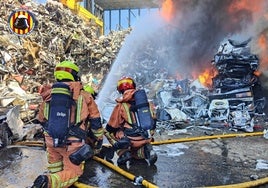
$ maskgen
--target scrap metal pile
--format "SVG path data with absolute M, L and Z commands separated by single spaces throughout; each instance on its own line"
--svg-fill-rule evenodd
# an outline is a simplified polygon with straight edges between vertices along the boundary
M 164 88 L 158 92 L 159 106 L 158 113 L 158 117 L 162 122 L 173 122 L 173 125 L 178 126 L 183 122 L 197 123 L 203 125 L 220 125 L 227 126 L 233 129 L 249 132 L 254 132 L 254 125 L 260 116 L 265 117 L 264 109 L 266 100 L 261 90 L 261 84 L 258 77 L 255 73 L 257 71 L 259 64 L 258 56 L 250 53 L 249 43 L 250 39 L 241 43 L 230 39 L 221 45 L 217 53 L 214 57 L 212 64 L 217 69 L 217 75 L 212 80 L 213 82 L 212 89 L 204 88 L 197 80 L 191 81 L 187 79 L 178 81 L 174 80 L 169 85 L 168 90 Z
M 116 32 L 112 32 L 106 36 L 97 36 L 97 28 L 94 23 L 82 19 L 61 4 L 55 1 L 49 1 L 44 5 L 40 4 L 36 4 L 30 1 L 24 5 L 15 0 L 0 1 L 0 45 L 1 73 L 3 80 L 20 78 L 19 83 L 28 92 L 32 93 L 41 84 L 54 81 L 53 70 L 57 62 L 68 59 L 77 63 L 81 69 L 83 75 L 90 75 L 101 80 L 108 71 L 112 63 L 121 47 L 125 37 L 130 31 L 130 29 Z M 30 11 L 35 15 L 38 24 L 34 31 L 26 36 L 18 36 L 10 32 L 7 24 L 9 15 L 15 10 L 23 8 Z M 89 78 L 85 78 L 86 83 Z
M 182 79 L 178 79 L 170 73 L 167 66 L 162 66 L 169 58 L 169 47 L 164 45 L 157 45 L 148 39 L 145 46 L 141 45 L 142 50 L 132 51 L 128 54 L 128 59 L 125 63 L 126 66 L 121 66 L 117 69 L 119 73 L 126 73 L 132 76 L 136 81 L 138 86 L 146 89 L 148 96 L 156 106 L 158 125 L 164 129 L 173 128 L 183 128 L 193 125 L 201 125 L 217 127 L 227 127 L 234 130 L 240 130 L 253 133 L 255 124 L 260 120 L 265 121 L 265 116 L 264 109 L 266 100 L 261 90 L 262 87 L 256 72 L 258 71 L 259 63 L 257 55 L 251 53 L 249 45 L 251 39 L 241 42 L 228 40 L 221 45 L 212 62 L 211 68 L 216 69 L 217 74 L 212 79 L 212 87 L 209 88 L 200 83 L 199 79 L 194 80 L 188 78 Z M 117 96 L 115 94 L 110 96 Z
M 216 93 L 209 96 L 210 100 L 214 103 L 215 108 L 217 108 L 216 102 L 221 102 L 226 104 L 226 108 L 225 120 L 231 122 L 234 127 L 241 128 L 248 126 L 253 123 L 253 118 L 255 114 L 263 114 L 265 103 L 265 99 L 262 93 L 261 88 L 261 84 L 258 77 L 255 73 L 259 66 L 259 62 L 258 58 L 255 54 L 251 54 L 249 45 L 250 39 L 241 43 L 234 41 L 229 39 L 227 42 L 222 45 L 217 53 L 214 58 L 213 63 L 216 67 L 218 71 L 217 76 L 213 78 L 213 86 Z M 218 101 L 214 102 L 216 98 Z M 222 108 L 225 108 L 223 105 Z
M 18 120 L 21 118 L 24 123 L 17 124 L 13 126 L 11 121 L 6 120 L 6 117 L 0 118 L 0 137 L 5 140 L 0 140 L 0 146 L 8 144 L 8 139 L 19 140 L 32 137 L 36 133 L 35 128 L 31 125 L 31 120 L 35 117 L 37 104 L 41 101 L 37 92 L 40 85 L 54 81 L 53 70 L 56 64 L 63 60 L 72 60 L 79 66 L 82 73 L 82 82 L 87 83 L 95 82 L 97 88 L 109 70 L 111 65 L 114 60 L 124 41 L 126 35 L 130 33 L 131 29 L 114 32 L 112 32 L 105 36 L 98 36 L 97 29 L 94 23 L 82 19 L 58 2 L 48 0 L 46 4 L 37 4 L 32 1 L 5 0 L 0 2 L 0 67 L 0 76 L 1 80 L 0 89 L 0 105 L 1 115 L 8 116 L 8 112 L 12 111 L 20 105 L 19 116 L 11 116 Z M 35 30 L 25 36 L 18 36 L 10 31 L 8 24 L 8 18 L 14 10 L 29 10 L 35 17 L 38 23 Z M 7 131 L 6 122 L 10 127 L 14 127 L 13 133 Z M 24 2 L 24 5 L 18 2 Z

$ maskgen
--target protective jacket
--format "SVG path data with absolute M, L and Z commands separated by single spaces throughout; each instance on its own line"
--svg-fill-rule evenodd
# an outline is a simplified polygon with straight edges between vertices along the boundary
M 137 127 L 136 119 L 134 114 L 130 109 L 132 103 L 133 105 L 134 99 L 134 94 L 136 90 L 134 89 L 128 89 L 130 90 L 126 90 L 121 98 L 116 99 L 117 104 L 114 108 L 109 120 L 106 126 L 105 134 L 111 144 L 113 144 L 117 141 L 125 137 L 129 138 L 130 139 L 130 143 L 131 145 L 130 150 L 135 151 L 139 150 L 138 149 L 146 144 L 151 142 L 153 138 L 147 135 L 147 133 Z M 134 158 L 142 158 L 142 156 L 138 156 L 136 152 L 132 152 Z M 152 129 L 150 134 L 153 136 L 154 133 L 154 129 Z M 124 152 L 119 151 L 117 151 L 117 152 L 119 156 Z M 152 114 L 155 119 L 155 117 L 153 111 L 152 110 Z
M 48 159 L 48 168 L 50 172 L 48 176 L 49 180 L 49 187 L 56 188 L 64 187 L 68 187 L 78 180 L 78 177 L 83 174 L 83 169 L 84 163 L 77 165 L 73 164 L 69 159 L 69 156 L 76 151 L 83 145 L 85 144 L 85 140 L 81 140 L 74 136 L 70 136 L 68 139 L 71 144 L 64 147 L 63 148 L 59 147 L 53 147 L 53 139 L 45 130 L 44 132 L 47 149 Z M 71 123 L 75 125 L 78 121 L 81 129 L 87 131 L 88 127 L 88 120 L 90 123 L 90 128 L 94 134 L 96 141 L 102 141 L 103 137 L 103 130 L 100 117 L 100 113 L 96 104 L 92 96 L 88 92 L 84 91 L 81 82 L 63 82 L 69 85 L 73 95 L 73 99 L 78 103 L 71 111 Z M 47 120 L 48 115 L 47 108 L 47 103 L 51 98 L 51 85 L 44 85 L 40 91 L 43 101 L 40 105 L 38 116 L 38 120 L 44 125 Z

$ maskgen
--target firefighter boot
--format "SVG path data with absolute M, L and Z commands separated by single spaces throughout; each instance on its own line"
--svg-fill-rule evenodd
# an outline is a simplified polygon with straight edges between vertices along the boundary
M 157 155 L 155 151 L 153 149 L 151 144 L 146 144 L 144 147 L 144 155 L 145 159 L 147 162 L 149 166 L 155 165 L 154 164 L 157 160 Z
M 113 160 L 114 154 L 114 148 L 112 147 L 107 146 L 103 145 L 99 153 L 98 155 L 97 153 L 97 156 L 103 159 L 106 159 L 108 162 L 113 163 L 112 158 Z
M 124 137 L 114 143 L 113 146 L 115 150 L 122 149 L 126 149 L 130 147 L 130 139 L 126 137 Z
M 119 156 L 118 161 L 117 159 L 117 164 L 120 165 L 125 165 L 127 162 L 128 161 L 132 158 L 131 155 L 130 151 L 126 151 L 126 152 Z
M 30 188 L 48 188 L 48 177 L 45 175 L 39 175 L 35 180 L 32 187 Z

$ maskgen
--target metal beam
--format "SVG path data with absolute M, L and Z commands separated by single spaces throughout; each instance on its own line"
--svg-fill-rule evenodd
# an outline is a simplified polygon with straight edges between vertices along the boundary
M 136 9 L 153 8 L 160 8 L 162 0 L 94 0 L 96 4 L 98 4 L 104 10 L 111 10 L 128 9 Z

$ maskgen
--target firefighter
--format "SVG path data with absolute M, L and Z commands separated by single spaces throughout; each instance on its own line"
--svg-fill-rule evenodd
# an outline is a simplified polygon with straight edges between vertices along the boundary
M 88 130 L 86 143 L 90 145 L 90 146 L 94 146 L 94 148 L 100 148 L 94 150 L 94 155 L 95 155 L 112 163 L 113 163 L 112 159 L 114 156 L 114 152 L 113 148 L 109 145 L 96 146 L 96 140 L 97 136 L 96 133 L 93 132 L 91 128 L 90 130 L 90 123 L 88 122 L 87 124 L 89 128 Z M 98 94 L 89 84 L 83 86 L 83 89 L 92 95 L 92 96 L 95 100 Z M 103 132 L 100 133 L 103 134 Z
M 105 129 L 105 135 L 110 143 L 112 145 L 118 156 L 117 163 L 119 165 L 125 165 L 128 160 L 129 162 L 131 158 L 138 159 L 145 159 L 148 163 L 148 165 L 152 165 L 156 162 L 157 158 L 157 154 L 153 151 L 151 143 L 149 142 L 153 141 L 153 137 L 155 126 L 155 122 L 150 132 L 150 136 L 148 136 L 147 132 L 143 130 L 137 126 L 137 121 L 134 113 L 130 109 L 131 105 L 134 104 L 134 94 L 136 90 L 136 85 L 133 79 L 129 77 L 124 76 L 118 81 L 117 85 L 117 89 L 120 94 L 122 94 L 121 98 L 116 99 L 117 103 L 113 110 Z M 153 115 L 154 119 L 155 121 L 155 115 Z
M 86 143 L 90 145 L 92 147 L 97 148 L 99 148 L 94 150 L 94 155 L 98 155 L 100 152 L 102 148 L 101 145 L 99 146 L 94 145 L 97 143 L 98 144 L 103 144 L 100 142 L 96 142 L 96 139 L 101 136 L 103 135 L 103 131 L 99 132 L 100 135 L 97 134 L 97 132 L 93 132 L 95 131 L 91 129 L 91 126 L 89 121 L 87 121 L 86 124 L 88 128 Z M 95 101 L 97 94 L 97 93 L 89 84 L 83 86 L 83 90 L 84 90 L 90 94 L 93 98 Z
M 87 84 L 88 85 L 86 85 L 82 88 L 89 93 L 91 94 L 94 99 L 95 100 L 98 94 L 93 88 L 93 87 Z
M 47 128 L 48 117 L 46 111 L 47 102 L 50 101 L 52 94 L 52 87 L 48 85 L 44 86 L 40 93 L 44 101 L 40 105 L 38 116 L 38 119 L 44 127 L 44 135 L 45 139 L 49 173 L 45 175 L 39 175 L 34 182 L 32 188 L 55 188 L 68 187 L 77 181 L 80 175 L 82 175 L 84 167 L 84 161 L 79 164 L 74 163 L 74 161 L 80 160 L 81 155 L 81 148 L 85 148 L 85 139 L 81 139 L 80 134 L 87 131 L 86 121 L 89 121 L 92 131 L 95 136 L 95 144 L 96 148 L 91 148 L 97 150 L 101 147 L 103 139 L 103 130 L 101 122 L 100 113 L 96 104 L 92 96 L 88 92 L 84 91 L 78 75 L 79 69 L 77 65 L 70 61 L 64 61 L 56 65 L 54 73 L 55 78 L 58 82 L 67 84 L 72 92 L 72 97 L 76 103 L 71 110 L 70 117 L 71 125 L 78 120 L 80 121 L 74 126 L 79 128 L 79 132 L 73 131 L 71 135 L 67 135 L 67 144 L 62 147 L 55 147 L 53 140 L 54 141 Z M 86 154 L 95 153 L 87 151 Z

